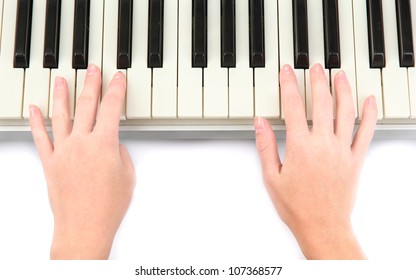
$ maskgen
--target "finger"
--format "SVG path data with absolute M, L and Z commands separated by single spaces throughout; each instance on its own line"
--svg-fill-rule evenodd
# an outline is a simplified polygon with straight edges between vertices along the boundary
M 340 71 L 335 77 L 334 82 L 335 80 L 336 104 L 337 109 L 336 114 L 336 121 L 335 132 L 339 140 L 345 141 L 351 145 L 353 129 L 354 129 L 355 117 L 355 113 L 352 94 L 350 86 L 346 75 L 344 71 Z
M 120 120 L 121 115 L 123 110 L 126 88 L 126 79 L 122 72 L 118 72 L 113 78 L 105 95 L 102 100 L 100 108 L 98 114 L 97 118 L 97 122 L 94 130 L 100 133 L 104 133 L 106 135 L 114 135 L 118 137 L 118 128 Z
M 81 95 L 78 100 L 75 115 L 73 132 L 88 133 L 92 131 L 96 120 L 98 102 L 101 91 L 101 77 L 100 72 L 98 67 L 94 65 L 89 65 L 87 71 L 83 90 Z
M 47 132 L 42 114 L 40 110 L 37 106 L 31 105 L 29 109 L 30 115 L 30 124 L 33 138 L 39 154 L 41 161 L 44 162 L 52 155 L 53 151 L 53 145 L 51 140 Z
M 280 172 L 281 166 L 282 166 L 278 151 L 275 135 L 273 130 L 268 121 L 260 117 L 256 117 L 254 125 L 255 125 L 256 135 L 256 143 L 257 149 L 261 163 L 262 168 L 265 178 L 270 178 L 277 173 Z
M 69 96 L 67 83 L 65 79 L 61 77 L 56 77 L 54 86 L 53 101 L 52 124 L 54 142 L 58 142 L 68 137 L 70 133 L 72 128 L 69 110 Z
M 333 114 L 333 102 L 331 94 L 330 94 L 328 81 L 324 71 L 322 65 L 316 63 L 310 70 L 311 89 L 312 95 L 312 109 L 313 131 L 321 131 L 334 133 Z
M 364 156 L 370 144 L 374 134 L 374 130 L 376 125 L 377 119 L 377 108 L 376 101 L 374 96 L 371 96 L 366 99 L 363 110 L 363 116 L 358 130 L 354 138 L 352 146 L 352 152 L 357 156 L 362 159 Z
M 304 104 L 300 95 L 298 88 L 295 74 L 292 68 L 288 65 L 284 65 L 281 70 L 280 75 L 281 96 L 283 109 L 285 116 L 285 120 L 287 133 L 287 137 L 291 137 L 295 135 L 304 134 L 308 132 L 308 128 L 306 119 L 305 114 Z

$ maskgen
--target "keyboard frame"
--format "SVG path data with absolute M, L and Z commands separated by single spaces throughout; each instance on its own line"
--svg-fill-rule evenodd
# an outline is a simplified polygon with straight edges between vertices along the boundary
M 148 120 L 144 121 L 121 121 L 120 128 L 120 140 L 204 140 L 243 139 L 241 140 L 255 139 L 253 120 L 234 120 L 218 121 L 212 120 L 196 124 L 194 120 L 185 120 L 181 121 L 175 120 L 161 120 L 153 121 Z M 374 138 L 401 139 L 416 139 L 416 120 L 408 120 L 402 121 L 379 121 L 376 127 Z M 18 121 L 3 121 L 0 121 L 0 140 L 32 140 L 29 123 L 28 120 Z M 278 139 L 285 139 L 286 135 L 285 126 L 282 121 L 276 121 L 272 126 Z M 51 128 L 50 121 L 46 121 L 47 130 L 51 132 Z M 354 128 L 358 130 L 358 122 Z

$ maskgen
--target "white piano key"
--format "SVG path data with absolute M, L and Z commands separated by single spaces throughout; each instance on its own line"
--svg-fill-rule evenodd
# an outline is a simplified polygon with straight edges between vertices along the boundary
M 412 118 L 416 118 L 416 67 L 409 67 L 408 70 L 409 91 L 410 111 L 410 117 Z M 414 48 L 416 51 L 416 3 L 412 2 L 411 1 L 411 5 L 412 26 L 413 36 Z
M 192 68 L 192 0 L 181 0 L 179 3 L 179 29 L 178 70 L 178 118 L 202 118 L 202 68 Z
M 367 26 L 367 14 L 366 1 L 358 0 L 353 0 L 354 22 L 355 30 L 354 28 L 356 57 L 356 75 L 358 115 L 361 120 L 362 116 L 362 111 L 365 100 L 369 95 L 374 95 L 376 99 L 378 110 L 378 119 L 383 119 L 383 106 L 381 82 L 381 74 L 379 69 L 371 69 L 369 63 L 368 31 Z
M 252 118 L 254 114 L 253 75 L 253 70 L 249 64 L 249 17 L 248 4 L 244 1 L 236 1 L 236 68 L 229 68 L 229 114 L 230 118 Z
M 101 95 L 104 96 L 109 85 L 113 77 L 117 71 L 119 71 L 126 75 L 126 70 L 117 69 L 117 40 L 118 32 L 117 34 L 118 26 L 118 1 L 113 0 L 109 1 L 105 1 L 104 14 L 103 46 L 102 77 L 102 86 L 103 90 Z M 121 119 L 125 119 L 125 108 L 122 113 Z
M 148 6 L 148 0 L 135 0 L 133 7 L 133 32 L 132 55 L 132 67 L 127 72 L 129 79 L 127 91 L 126 108 L 126 115 L 128 119 L 147 119 L 151 118 L 151 69 L 147 67 L 147 46 Z
M 152 118 L 177 118 L 177 35 L 177 23 L 178 1 L 174 0 L 169 0 L 164 2 L 164 29 L 163 34 L 164 38 L 163 55 L 163 68 L 153 68 L 152 95 Z
M 72 58 L 73 36 L 74 14 L 74 0 L 66 0 L 61 2 L 61 15 L 60 32 L 59 55 L 59 63 L 57 69 L 52 69 L 51 73 L 49 109 L 49 117 L 52 118 L 53 110 L 53 97 L 55 78 L 58 76 L 64 77 L 67 81 L 69 93 L 69 97 L 70 115 L 73 119 L 75 108 L 75 85 L 76 71 L 72 67 Z
M 32 27 L 30 66 L 25 73 L 24 93 L 23 112 L 23 118 L 27 119 L 30 116 L 29 111 L 29 107 L 31 104 L 36 105 L 39 107 L 44 117 L 48 118 L 49 102 L 50 70 L 47 68 L 43 68 L 43 56 L 44 44 L 45 22 L 46 0 L 38 0 L 33 2 Z
M 278 1 L 279 21 L 279 34 L 280 67 L 286 64 L 290 65 L 293 69 L 294 65 L 294 57 L 293 34 L 293 30 L 292 1 Z M 297 78 L 297 82 L 300 94 L 302 99 L 305 105 L 305 77 L 303 69 L 294 69 L 295 74 Z M 284 115 L 283 104 L 281 104 L 281 116 L 284 120 Z
M 409 118 L 410 114 L 410 109 L 408 87 L 407 72 L 407 68 L 401 68 L 399 62 L 399 57 L 397 31 L 397 23 L 396 16 L 395 1 L 387 0 L 382 0 L 383 8 L 384 31 L 385 37 L 386 67 L 382 70 L 383 90 L 384 112 L 384 118 Z
M 353 13 L 352 0 L 341 0 L 343 1 L 338 1 L 339 19 L 340 44 L 341 58 L 341 69 L 332 69 L 331 72 L 332 88 L 332 92 L 334 99 L 334 108 L 336 111 L 335 99 L 336 95 L 335 94 L 334 79 L 337 73 L 342 69 L 346 74 L 350 84 L 355 112 L 355 116 L 358 116 L 357 107 L 357 99 L 355 67 L 355 59 L 354 36 Z
M 221 51 L 221 0 L 211 0 L 207 2 L 208 8 L 208 26 L 207 30 L 208 34 L 208 57 L 207 68 L 204 69 L 204 118 L 228 118 L 228 73 L 227 68 L 221 68 L 221 59 L 220 55 Z
M 104 2 L 101 0 L 90 0 L 90 14 L 89 41 L 88 64 L 94 64 L 101 68 L 102 66 L 102 49 L 103 41 L 102 43 L 103 33 L 103 26 L 104 6 Z M 80 97 L 84 84 L 87 69 L 78 69 L 76 72 L 76 101 Z
M 13 68 L 14 47 L 17 1 L 13 0 L 5 0 L 3 4 L 3 15 L 2 36 L 0 52 L 0 83 L 1 87 L 0 94 L 0 119 L 20 119 L 22 116 L 23 88 L 24 80 L 24 69 L 17 69 Z
M 322 0 L 308 0 L 308 25 L 309 47 L 309 59 L 310 67 L 317 63 L 319 63 L 324 67 L 324 71 L 328 80 L 328 86 L 329 84 L 329 70 L 325 68 L 325 58 L 324 39 L 323 16 L 323 7 Z M 308 120 L 312 120 L 312 93 L 310 79 L 310 70 L 305 70 L 305 78 L 306 100 L 306 115 Z
M 280 104 L 278 78 L 278 72 L 279 66 L 278 55 L 279 51 L 278 44 L 278 18 L 277 1 L 273 0 L 264 0 L 264 13 L 265 35 L 265 53 L 266 63 L 265 68 L 255 68 L 255 115 L 270 118 L 280 118 Z
M 2 27 L 3 10 L 3 0 L 0 0 L 0 41 L 1 43 L 1 38 L 2 30 L 1 25 Z

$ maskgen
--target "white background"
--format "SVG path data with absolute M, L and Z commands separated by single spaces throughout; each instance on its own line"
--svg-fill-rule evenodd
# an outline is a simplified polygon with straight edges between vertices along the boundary
M 205 265 L 210 264 L 237 265 L 276 265 L 277 260 L 289 261 L 304 259 L 291 233 L 280 220 L 273 207 L 263 186 L 254 140 L 219 141 L 202 141 L 124 141 L 134 161 L 138 181 L 131 206 L 114 242 L 111 258 L 132 261 L 136 263 L 154 265 Z M 357 201 L 353 216 L 354 229 L 365 252 L 370 259 L 388 261 L 415 259 L 416 246 L 416 140 L 375 139 L 370 147 L 362 173 Z M 0 142 L 0 260 L 48 260 L 53 224 L 42 168 L 32 141 L 16 142 Z M 284 140 L 278 140 L 279 150 L 284 153 Z

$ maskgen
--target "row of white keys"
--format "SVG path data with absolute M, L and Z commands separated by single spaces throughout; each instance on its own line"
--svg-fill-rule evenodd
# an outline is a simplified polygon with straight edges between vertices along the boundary
M 127 74 L 129 78 L 126 102 L 126 115 L 127 119 L 151 119 L 151 69 L 147 67 L 147 37 L 148 15 L 148 0 L 136 0 L 133 6 L 133 24 L 138 27 L 134 30 L 132 48 L 132 67 L 127 70 Z
M 371 95 L 375 96 L 378 109 L 378 119 L 383 119 L 383 111 L 382 88 L 380 70 L 378 69 L 371 69 L 369 63 L 368 29 L 367 28 L 367 12 L 366 1 L 360 0 L 353 0 L 354 18 L 354 27 L 356 58 L 356 72 L 358 115 L 361 120 L 362 116 L 362 111 L 364 104 L 366 98 Z
M 17 1 L 13 0 L 3 0 L 3 15 L 2 36 L 0 52 L 0 83 L 1 87 L 0 94 L 0 119 L 20 119 L 22 114 L 21 110 L 22 108 L 22 104 L 24 77 L 24 69 L 15 69 L 13 66 L 15 32 Z
M 104 22 L 103 45 L 102 82 L 102 96 L 104 97 L 105 94 L 112 78 L 117 71 L 127 74 L 125 70 L 117 70 L 117 40 L 118 32 L 117 34 L 118 20 L 118 1 L 114 0 L 106 0 L 104 10 Z M 124 119 L 125 117 L 125 110 L 123 110 L 121 118 Z
M 278 1 L 279 21 L 279 34 L 280 62 L 281 66 L 287 64 L 294 68 L 294 58 L 293 35 L 293 28 L 292 1 Z M 297 82 L 300 94 L 302 99 L 305 105 L 305 77 L 303 69 L 294 69 L 295 74 L 297 78 Z M 282 119 L 284 119 L 284 115 L 283 104 L 280 105 L 282 106 L 281 115 Z
M 70 117 L 73 118 L 75 109 L 75 85 L 76 71 L 72 67 L 72 50 L 73 44 L 74 8 L 74 0 L 66 0 L 61 2 L 61 20 L 60 25 L 59 62 L 58 69 L 51 69 L 50 95 L 49 105 L 49 117 L 52 118 L 53 110 L 53 95 L 56 77 L 63 77 L 67 80 L 69 97 Z
M 208 27 L 207 32 L 208 34 L 207 39 L 208 55 L 207 68 L 204 69 L 204 118 L 228 118 L 228 74 L 227 68 L 221 68 L 221 0 L 211 0 L 207 2 L 208 10 Z
M 163 44 L 163 68 L 153 68 L 152 93 L 152 118 L 177 118 L 177 23 L 178 1 L 174 0 L 164 1 L 164 28 L 163 35 L 164 33 Z
M 400 67 L 399 60 L 397 26 L 395 1 L 387 0 L 382 0 L 383 10 L 384 29 L 385 39 L 386 67 L 382 71 L 383 90 L 384 112 L 384 116 L 386 119 L 405 118 L 409 118 L 410 114 L 408 86 L 407 73 L 407 69 Z
M 307 0 L 308 19 L 308 23 L 309 49 L 309 61 L 311 68 L 315 63 L 320 63 L 323 67 L 325 66 L 324 47 L 324 41 L 323 18 L 323 0 Z M 306 103 L 306 115 L 308 120 L 312 120 L 312 90 L 310 80 L 310 70 L 306 68 L 305 73 Z M 325 74 L 328 80 L 329 76 L 329 69 L 324 69 Z M 328 83 L 329 86 L 329 80 Z
M 29 105 L 33 104 L 38 106 L 43 114 L 44 118 L 48 118 L 49 106 L 50 69 L 46 68 L 43 68 L 43 59 L 45 24 L 46 0 L 38 0 L 33 2 L 32 27 L 32 32 L 31 39 L 32 37 L 31 48 L 30 67 L 25 70 L 24 96 L 23 109 L 23 118 L 29 118 L 30 115 L 29 110 Z
M 192 0 L 181 0 L 179 3 L 179 22 L 178 63 L 178 118 L 202 118 L 203 106 L 202 99 L 203 94 L 202 83 L 202 68 L 193 68 L 191 59 L 192 47 L 192 41 L 191 37 L 192 31 Z
M 265 53 L 266 63 L 265 68 L 255 68 L 255 79 L 254 83 L 255 87 L 255 115 L 275 119 L 280 117 L 280 104 L 278 79 L 279 61 L 278 55 L 279 51 L 278 44 L 278 12 L 277 1 L 273 0 L 264 0 L 264 7 L 265 43 Z
M 229 118 L 252 118 L 254 114 L 253 75 L 253 70 L 249 64 L 249 17 L 248 19 L 249 13 L 247 1 L 236 1 L 236 68 L 229 68 Z
M 412 118 L 416 118 L 416 67 L 409 67 L 408 70 L 409 90 L 410 112 L 410 117 Z M 416 5 L 413 1 L 410 6 L 411 6 L 412 24 L 413 39 L 414 45 L 414 50 L 416 50 Z
M 346 74 L 350 84 L 356 118 L 358 116 L 357 109 L 357 95 L 356 84 L 355 61 L 354 34 L 353 11 L 352 0 L 341 0 L 343 1 L 338 1 L 339 19 L 340 46 L 341 58 L 341 69 L 331 69 L 332 93 L 335 101 L 336 96 L 335 94 L 334 79 L 336 74 L 342 69 Z M 335 104 L 333 108 L 336 108 Z
M 101 0 L 90 0 L 90 6 L 89 37 L 89 41 L 88 64 L 94 64 L 101 68 L 102 60 L 102 40 L 103 28 L 104 2 Z M 78 69 L 76 72 L 76 101 L 80 97 L 84 84 L 87 69 Z

